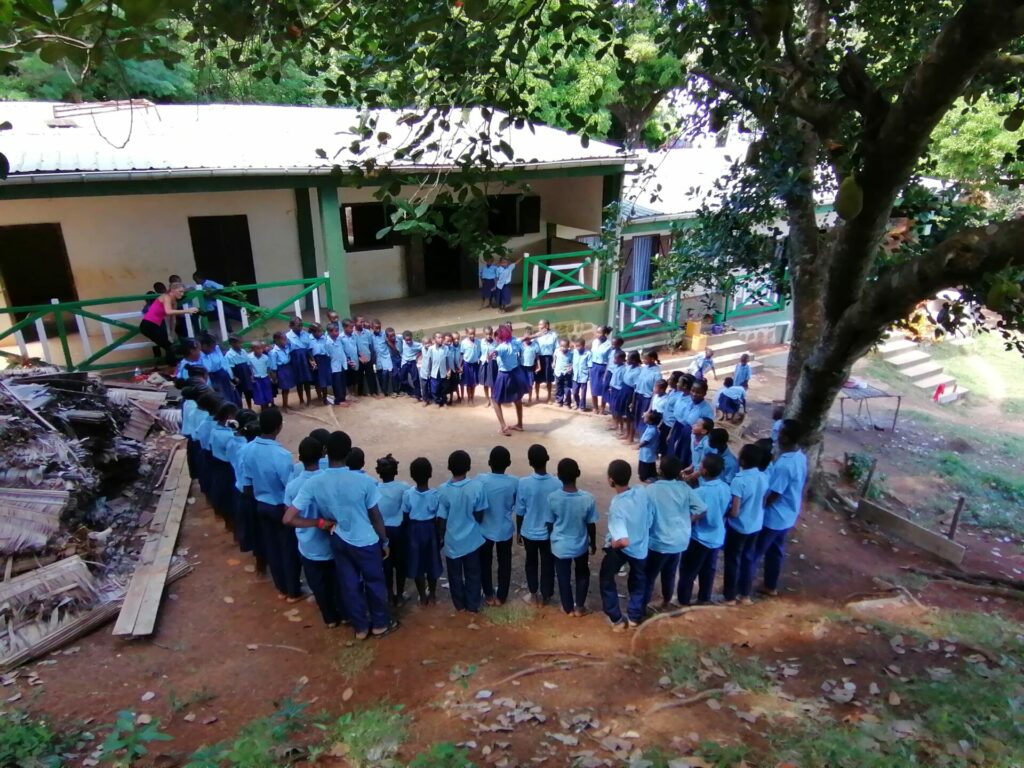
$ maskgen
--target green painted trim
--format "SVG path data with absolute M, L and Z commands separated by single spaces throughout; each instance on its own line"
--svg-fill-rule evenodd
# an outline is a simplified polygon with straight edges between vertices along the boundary
M 295 188 L 294 193 L 296 204 L 296 227 L 301 269 L 303 278 L 309 279 L 318 277 L 316 262 L 315 244 L 310 201 L 309 188 Z
M 66 326 L 63 312 L 57 311 L 54 313 L 56 322 L 58 335 L 65 361 L 65 367 L 70 371 L 73 367 L 73 362 L 67 335 Z
M 687 214 L 681 214 L 677 217 L 659 221 L 628 223 L 624 224 L 622 230 L 623 236 L 663 231 L 670 231 L 675 226 L 680 226 L 687 228 L 695 226 L 696 222 L 695 218 L 691 215 Z
M 590 257 L 594 256 L 593 250 L 559 254 L 546 254 L 526 257 L 523 270 L 523 310 L 546 306 L 604 299 L 606 283 L 604 270 L 602 270 L 600 285 L 597 290 L 573 277 L 591 263 Z M 535 296 L 530 296 L 530 266 L 534 264 L 555 275 L 557 279 Z M 553 259 L 560 259 L 567 257 L 586 257 L 578 267 L 571 268 L 570 272 L 564 272 L 543 262 Z M 573 285 L 585 295 L 548 297 L 549 292 L 567 283 Z
M 281 190 L 305 188 L 380 186 L 393 180 L 378 178 L 358 178 L 343 174 L 321 174 L 298 173 L 260 176 L 234 176 L 170 177 L 157 179 L 115 180 L 85 180 L 15 184 L 0 182 L 0 200 L 159 194 L 199 193 L 262 190 Z M 622 173 L 623 163 L 553 168 L 495 170 L 487 176 L 489 180 L 526 181 L 556 178 L 568 178 L 592 176 L 605 176 Z M 412 171 L 401 175 L 409 179 L 436 179 L 436 171 Z M 453 171 L 446 179 L 449 184 L 458 184 L 472 177 Z
M 351 314 L 351 308 L 347 272 L 347 263 L 342 229 L 340 204 L 337 187 L 318 187 L 317 192 L 321 229 L 327 269 L 330 276 L 330 287 L 328 291 L 328 307 L 335 310 L 343 317 Z

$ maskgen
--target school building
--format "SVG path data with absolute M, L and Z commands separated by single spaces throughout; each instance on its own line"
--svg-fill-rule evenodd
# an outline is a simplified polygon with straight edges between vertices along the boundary
M 449 113 L 432 141 L 414 156 L 403 149 L 420 126 L 399 110 L 375 112 L 373 125 L 359 125 L 359 115 L 352 109 L 245 105 L 156 105 L 137 101 L 86 104 L 0 103 L 0 116 L 12 126 L 2 134 L 2 149 L 12 168 L 0 185 L 0 355 L 37 357 L 78 368 L 123 367 L 149 346 L 136 332 L 144 292 L 173 273 L 188 282 L 196 269 L 220 283 L 242 286 L 223 306 L 234 304 L 253 333 L 298 311 L 319 319 L 321 307 L 382 318 L 388 324 L 415 330 L 547 319 L 591 324 L 608 323 L 631 338 L 674 332 L 697 307 L 692 296 L 655 297 L 650 277 L 675 223 L 693 215 L 690 197 L 665 204 L 671 211 L 638 205 L 623 231 L 623 269 L 605 269 L 591 250 L 599 240 L 604 207 L 623 196 L 623 178 L 630 161 L 616 146 L 593 141 L 584 147 L 578 137 L 550 127 L 517 125 L 476 109 Z M 484 181 L 490 212 L 486 226 L 519 258 L 511 316 L 478 306 L 476 259 L 442 237 L 377 235 L 390 221 L 390 209 L 375 196 L 381 184 L 395 180 L 374 170 L 385 167 L 401 173 L 400 197 L 428 203 L 460 170 L 456 159 L 481 140 L 489 142 L 500 161 Z M 761 303 L 759 313 L 767 324 L 785 324 L 785 307 Z M 362 175 L 348 171 L 352 162 L 369 169 Z M 358 135 L 370 137 L 361 148 L 352 145 Z M 678 174 L 675 158 L 665 173 Z

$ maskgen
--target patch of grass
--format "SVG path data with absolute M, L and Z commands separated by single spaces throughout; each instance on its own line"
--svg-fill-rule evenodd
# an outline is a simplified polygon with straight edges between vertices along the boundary
M 522 626 L 531 622 L 536 618 L 537 612 L 529 606 L 521 603 L 507 603 L 500 606 L 488 608 L 485 614 L 488 622 L 496 626 L 513 627 Z
M 327 728 L 327 740 L 341 748 L 331 751 L 336 754 L 341 752 L 353 768 L 362 768 L 381 764 L 394 756 L 406 738 L 409 720 L 401 713 L 401 706 L 380 705 L 367 710 L 345 713 Z
M 968 505 L 968 516 L 973 522 L 982 527 L 1024 534 L 1024 519 L 1016 512 L 1024 502 L 1024 478 L 998 474 L 970 465 L 960 455 L 949 452 L 941 452 L 936 455 L 936 467 L 940 475 L 959 493 L 976 502 Z
M 62 747 L 60 734 L 45 719 L 34 717 L 20 711 L 0 711 L 0 766 L 17 766 L 25 768 L 46 768 L 60 766 L 62 763 L 61 752 Z
M 771 681 L 766 671 L 755 661 L 736 656 L 728 646 L 704 647 L 693 641 L 682 638 L 675 638 L 659 650 L 658 659 L 665 673 L 675 686 L 695 687 L 700 680 L 701 671 L 717 666 L 725 673 L 727 680 L 750 692 L 763 691 L 770 687 Z
M 770 734 L 773 758 L 778 758 L 780 762 L 807 768 L 902 768 L 917 764 L 912 743 L 907 741 L 895 740 L 887 744 L 879 741 L 858 728 L 842 726 L 833 722 L 779 728 Z
M 169 694 L 169 702 L 172 712 L 179 713 L 194 706 L 201 706 L 210 702 L 216 698 L 216 694 L 209 690 L 205 686 L 184 696 L 179 697 L 175 691 L 171 690 Z
M 659 650 L 658 658 L 665 675 L 669 677 L 673 685 L 692 687 L 699 681 L 698 675 L 700 664 L 698 657 L 701 648 L 696 642 L 682 638 L 675 638 Z
M 938 636 L 994 652 L 1006 656 L 1007 660 L 1024 658 L 1024 625 L 1013 621 L 998 614 L 960 611 L 943 611 L 934 615 L 931 620 L 931 625 Z
M 185 768 L 277 768 L 291 763 L 302 750 L 295 742 L 296 737 L 309 731 L 317 722 L 306 712 L 308 705 L 285 700 L 273 715 L 252 721 L 243 727 L 234 739 L 200 749 L 192 755 Z
M 750 753 L 750 749 L 742 745 L 723 745 L 710 741 L 704 741 L 694 752 L 694 756 L 704 761 L 700 764 L 713 768 L 736 768 L 736 766 L 745 765 L 744 761 Z M 690 764 L 686 758 L 679 758 L 658 745 L 645 750 L 642 755 L 642 764 L 647 765 L 651 768 L 669 768 L 680 763 L 686 765 Z
M 1005 399 L 1024 398 L 1024 381 L 1020 376 L 1020 357 L 1017 353 L 1006 351 L 1001 337 L 994 333 L 978 333 L 971 342 L 960 344 L 939 343 L 929 346 L 927 350 L 935 360 L 941 363 L 946 371 L 971 390 L 973 395 L 988 399 Z
M 1024 415 L 1024 398 L 1014 398 L 1003 400 L 1000 405 L 1000 409 L 1003 414 L 1009 416 L 1020 416 Z
M 344 679 L 349 681 L 356 678 L 371 666 L 375 656 L 375 648 L 367 643 L 363 642 L 344 646 L 338 651 L 335 661 L 335 667 Z
M 467 751 L 450 742 L 444 742 L 433 745 L 427 752 L 418 754 L 409 764 L 408 768 L 476 768 L 476 764 L 471 761 Z

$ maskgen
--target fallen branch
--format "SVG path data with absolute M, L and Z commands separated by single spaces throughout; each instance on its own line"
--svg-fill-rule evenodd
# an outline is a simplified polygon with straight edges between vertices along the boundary
M 595 655 L 576 652 L 564 651 L 537 651 L 520 654 L 518 658 L 543 657 L 567 657 L 580 658 L 590 660 L 596 660 Z
M 712 698 L 725 692 L 723 688 L 715 688 L 706 690 L 688 697 L 673 701 L 665 702 L 654 707 L 647 712 L 648 716 L 664 710 L 686 706 Z
M 276 648 L 294 651 L 308 655 L 309 651 L 305 649 L 294 646 L 282 644 L 251 643 L 247 645 L 265 648 Z
M 935 581 L 949 585 L 954 588 L 973 592 L 989 594 L 1004 597 L 1013 600 L 1024 601 L 1024 591 L 1016 589 L 990 584 L 980 584 L 952 578 L 940 577 Z
M 686 606 L 671 612 L 658 615 L 642 623 L 638 629 L 634 633 L 630 643 L 630 655 L 635 656 L 635 647 L 640 636 L 648 629 L 652 626 L 664 620 L 675 618 L 696 611 L 715 609 L 720 609 L 723 607 L 713 605 L 709 606 Z
M 582 668 L 601 666 L 605 666 L 609 662 L 601 661 L 594 661 L 585 663 L 571 662 L 555 662 L 533 666 L 512 674 L 488 686 L 493 689 L 518 679 L 543 672 L 548 671 L 570 671 Z
M 874 580 L 876 584 L 899 592 L 909 599 L 915 606 L 924 611 L 933 611 L 937 609 L 926 606 L 904 586 L 892 583 L 877 577 Z

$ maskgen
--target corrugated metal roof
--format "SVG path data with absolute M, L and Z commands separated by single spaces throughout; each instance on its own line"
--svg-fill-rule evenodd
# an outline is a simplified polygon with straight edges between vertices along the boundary
M 399 123 L 403 111 L 378 111 L 374 136 L 363 153 L 356 155 L 349 148 L 356 136 L 358 113 L 355 109 L 256 105 L 162 105 L 74 116 L 75 127 L 52 127 L 54 102 L 1 102 L 0 119 L 10 121 L 14 127 L 2 134 L 2 150 L 11 163 L 11 182 L 26 181 L 39 174 L 158 172 L 204 171 L 222 176 L 255 173 L 326 173 L 334 166 L 374 159 L 378 165 L 405 168 L 449 168 L 477 140 L 488 140 L 494 146 L 502 139 L 514 149 L 515 162 L 508 162 L 497 149 L 492 155 L 503 167 L 542 166 L 577 166 L 624 162 L 624 156 L 612 145 L 594 141 L 584 148 L 577 136 L 546 126 L 499 129 L 500 113 L 487 122 L 478 109 L 450 112 L 451 129 L 434 134 L 438 145 L 415 162 L 395 159 L 395 151 L 409 143 L 417 127 Z M 324 150 L 326 158 L 319 157 L 316 150 Z

